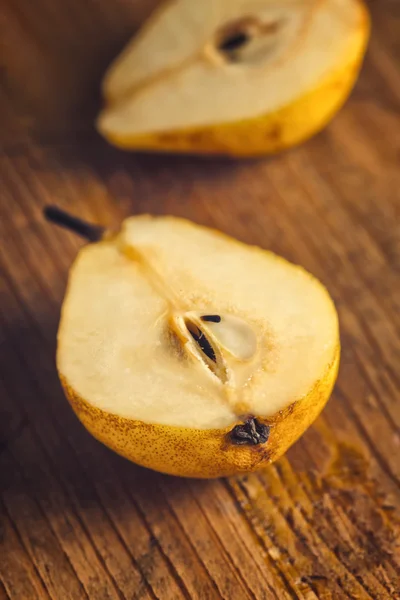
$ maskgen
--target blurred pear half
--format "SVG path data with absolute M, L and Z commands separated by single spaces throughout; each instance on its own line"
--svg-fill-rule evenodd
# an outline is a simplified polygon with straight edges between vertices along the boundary
M 345 102 L 357 78 L 369 36 L 369 15 L 361 0 L 201 0 L 175 0 L 160 7 L 110 67 L 103 80 L 104 107 L 97 120 L 98 131 L 112 144 L 127 149 L 247 156 L 274 153 L 299 143 L 322 129 Z

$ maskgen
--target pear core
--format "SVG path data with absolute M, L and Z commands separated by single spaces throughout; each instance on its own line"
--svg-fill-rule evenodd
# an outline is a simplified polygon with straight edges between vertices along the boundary
M 122 418 L 157 425 L 204 430 L 230 428 L 252 416 L 268 420 L 304 398 L 310 402 L 312 392 L 337 364 L 339 343 L 338 319 L 334 306 L 324 287 L 306 271 L 269 252 L 243 244 L 216 231 L 177 218 L 144 216 L 127 218 L 118 234 L 83 248 L 71 270 L 58 336 L 57 366 L 64 384 L 91 407 Z M 320 407 L 309 411 L 314 417 L 328 397 L 335 375 L 329 375 L 331 382 Z

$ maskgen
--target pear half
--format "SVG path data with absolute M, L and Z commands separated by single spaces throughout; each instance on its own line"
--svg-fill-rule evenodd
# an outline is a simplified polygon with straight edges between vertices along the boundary
M 106 103 L 97 120 L 98 130 L 112 143 L 123 148 L 236 155 L 241 156 L 274 153 L 299 143 L 323 128 L 346 100 L 357 78 L 369 35 L 369 18 L 367 10 L 360 0 L 201 0 L 173 0 L 160 8 L 110 67 L 104 78 L 103 91 Z
M 95 437 L 121 455 L 143 466 L 174 475 L 205 478 L 225 476 L 254 470 L 280 457 L 317 417 L 329 397 L 336 378 L 339 361 L 339 338 L 337 312 L 325 288 L 304 270 L 269 252 L 243 244 L 218 232 L 178 218 L 139 216 L 126 219 L 120 231 L 82 249 L 71 271 L 58 334 L 57 366 L 65 392 L 80 420 Z

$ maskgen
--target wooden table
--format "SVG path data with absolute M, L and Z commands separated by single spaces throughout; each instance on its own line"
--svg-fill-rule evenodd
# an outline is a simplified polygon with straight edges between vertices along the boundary
M 105 66 L 156 2 L 116 0 L 1 0 L 1 123 L 0 368 L 0 599 L 31 600 L 42 598 L 65 600 L 130 598 L 135 599 L 329 599 L 386 600 L 400 598 L 400 281 L 400 3 L 396 0 L 370 1 L 375 29 L 363 73 L 350 101 L 326 131 L 301 147 L 271 160 L 237 162 L 121 153 L 106 144 L 91 130 L 100 76 Z M 322 416 L 282 460 L 258 474 L 217 481 L 179 480 L 141 469 L 116 456 L 91 438 L 73 415 L 61 391 L 54 364 L 56 330 L 69 267 L 81 242 L 43 222 L 41 208 L 51 201 L 95 221 L 117 225 L 124 216 L 145 211 L 185 216 L 279 253 L 311 270 L 329 287 L 340 312 L 343 352 L 340 376 L 332 398 Z

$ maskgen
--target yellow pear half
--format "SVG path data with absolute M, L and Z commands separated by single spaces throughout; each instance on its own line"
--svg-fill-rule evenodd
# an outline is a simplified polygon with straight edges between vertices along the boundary
M 173 217 L 138 216 L 127 218 L 118 234 L 108 236 L 81 249 L 71 271 L 58 334 L 57 366 L 66 395 L 80 420 L 95 437 L 121 455 L 145 467 L 179 476 L 210 478 L 254 470 L 279 458 L 301 435 L 319 414 L 329 397 L 336 378 L 339 361 L 339 335 L 337 313 L 325 288 L 306 271 L 267 251 L 241 243 L 216 231 Z
M 274 153 L 299 143 L 323 128 L 346 100 L 357 78 L 369 36 L 369 15 L 361 0 L 174 0 L 162 6 L 110 67 L 104 78 L 103 87 L 105 106 L 98 117 L 97 126 L 102 135 L 114 145 L 127 149 L 133 149 L 247 156 Z

